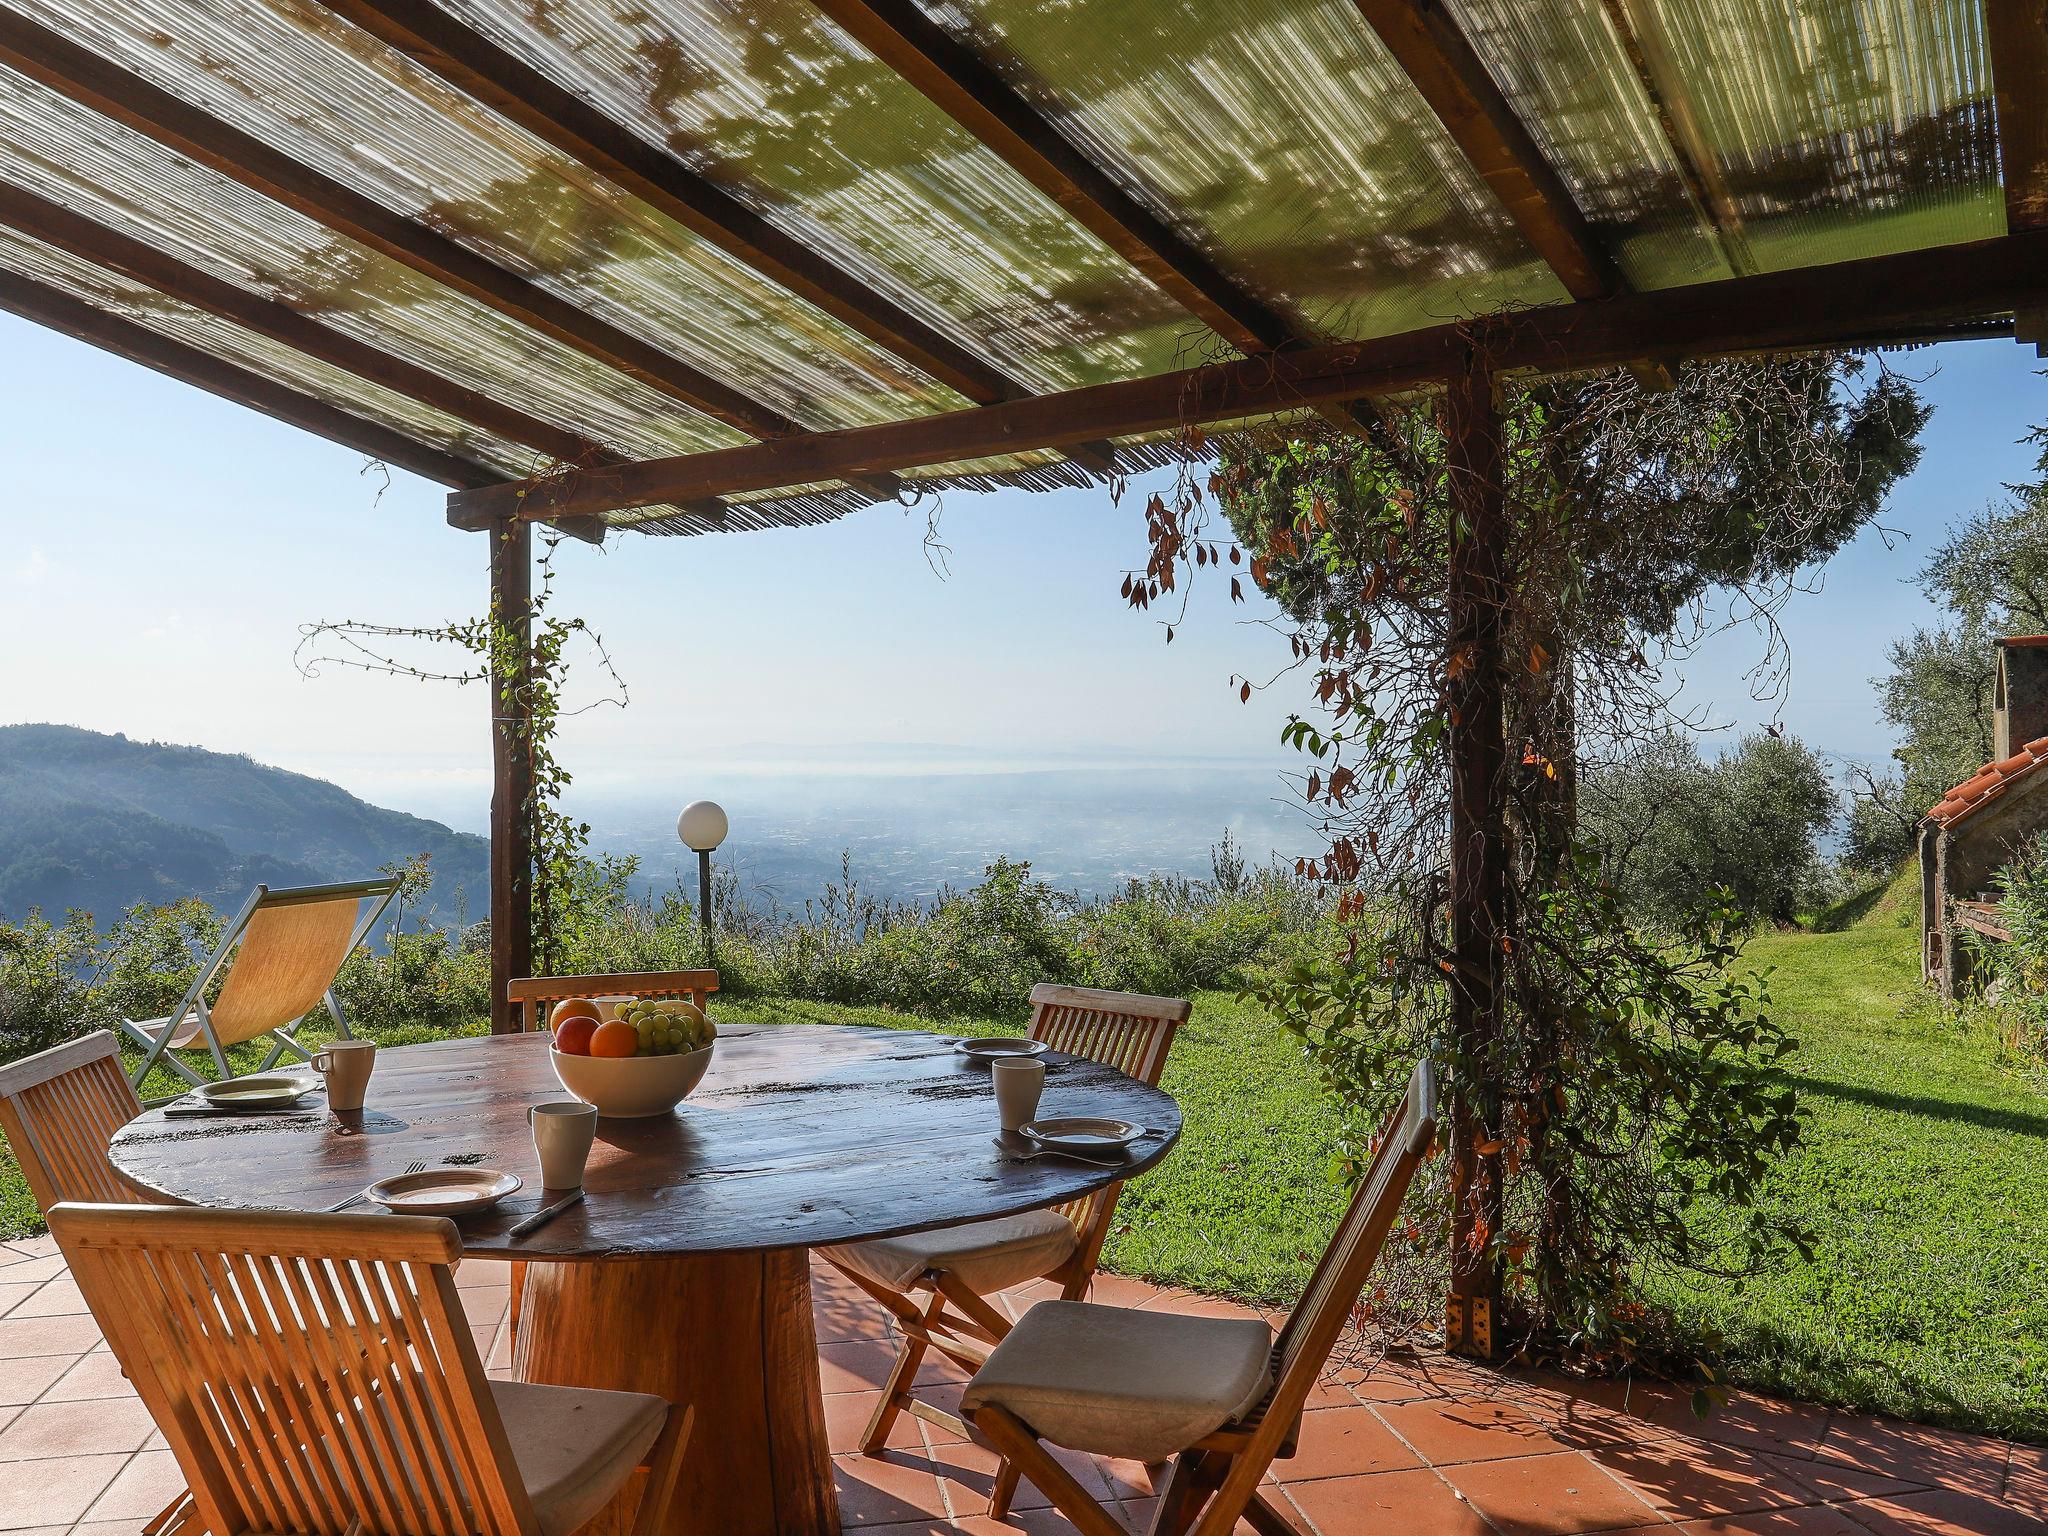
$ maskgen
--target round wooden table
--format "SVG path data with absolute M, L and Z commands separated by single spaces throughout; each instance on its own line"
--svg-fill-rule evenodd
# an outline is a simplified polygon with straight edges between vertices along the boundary
M 814 1341 L 808 1248 L 952 1225 L 1054 1205 L 1154 1166 L 1179 1138 L 1180 1112 L 1170 1095 L 1085 1059 L 1050 1052 L 1042 1113 L 1115 1116 L 1153 1129 L 1116 1171 L 1058 1159 L 1008 1160 L 993 1140 L 998 1126 L 988 1068 L 957 1055 L 940 1036 L 860 1027 L 784 1025 L 727 1029 L 704 1082 L 673 1116 L 600 1122 L 581 1204 L 525 1238 L 507 1238 L 507 1228 L 543 1203 L 525 1109 L 563 1097 L 543 1034 L 455 1039 L 379 1052 L 365 1111 L 287 1118 L 136 1118 L 113 1138 L 112 1159 L 130 1179 L 175 1201 L 210 1206 L 317 1210 L 409 1164 L 486 1165 L 521 1174 L 529 1185 L 492 1211 L 458 1220 L 468 1254 L 529 1261 L 515 1364 L 526 1381 L 649 1391 L 697 1408 L 695 1429 L 669 1522 L 673 1536 L 826 1536 L 839 1528 Z M 618 1528 L 617 1506 L 593 1528 Z

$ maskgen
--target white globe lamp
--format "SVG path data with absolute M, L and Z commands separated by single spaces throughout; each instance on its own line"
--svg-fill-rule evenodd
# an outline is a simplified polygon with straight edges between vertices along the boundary
M 677 820 L 677 833 L 680 840 L 697 854 L 699 867 L 699 910 L 707 963 L 713 958 L 713 933 L 711 879 L 711 854 L 723 841 L 729 830 L 729 820 L 725 811 L 713 801 L 700 800 L 687 806 Z

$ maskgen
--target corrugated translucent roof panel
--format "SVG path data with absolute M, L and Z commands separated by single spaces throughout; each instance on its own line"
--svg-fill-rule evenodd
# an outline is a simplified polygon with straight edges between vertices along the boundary
M 418 219 L 626 330 L 815 428 L 857 425 L 962 403 L 949 391 L 445 85 L 309 0 L 21 0 L 20 10 L 384 205 Z
M 105 313 L 119 316 L 434 447 L 445 449 L 512 478 L 532 472 L 538 467 L 534 453 L 410 399 L 305 356 L 297 351 L 58 250 L 0 228 L 0 267 L 74 297 Z
M 1639 28 L 1660 28 L 1737 209 L 1759 269 L 1769 271 L 1959 242 L 2003 233 L 2004 217 L 1981 0 L 1605 0 L 1638 15 Z
M 558 0 L 544 5 L 508 5 L 499 0 L 447 0 L 446 7 L 651 141 L 667 147 L 761 214 L 817 248 L 866 283 L 977 349 L 1035 389 L 1052 390 L 1163 370 L 1214 345 L 1214 338 L 927 100 L 801 0 Z
M 1235 279 L 1308 330 L 1348 338 L 1376 337 L 1462 314 L 1565 298 L 1350 0 L 1125 0 L 1113 5 L 1046 4 L 1041 0 L 922 0 L 929 11 L 995 66 L 1094 160 L 1140 193 Z

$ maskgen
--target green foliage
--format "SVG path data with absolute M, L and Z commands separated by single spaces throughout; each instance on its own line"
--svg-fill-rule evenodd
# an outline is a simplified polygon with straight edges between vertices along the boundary
M 1788 925 L 1816 891 L 1822 873 L 1817 839 L 1833 824 L 1837 801 L 1824 761 L 1793 737 L 1753 733 L 1712 763 L 1703 759 L 1694 740 L 1670 731 L 1652 738 L 1625 757 L 1585 774 L 1580 808 L 1587 835 L 1602 849 L 1604 876 L 1622 891 L 1630 913 L 1666 928 L 1675 927 L 1724 889 L 1752 920 Z
M 1968 929 L 1964 932 L 1982 974 L 1990 979 L 1983 997 L 1968 1004 L 1966 1010 L 1990 1026 L 2004 1059 L 2048 1073 L 2048 834 L 2038 834 L 2023 843 L 1997 877 L 1999 922 L 2010 936 L 2009 942 L 1996 942 Z

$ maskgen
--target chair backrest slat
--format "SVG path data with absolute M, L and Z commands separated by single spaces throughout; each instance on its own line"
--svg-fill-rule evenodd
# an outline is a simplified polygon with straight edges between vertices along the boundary
M 0 1127 L 17 1158 L 40 1209 L 46 1211 L 61 1201 L 130 1202 L 144 1198 L 110 1163 L 107 1150 L 113 1134 L 143 1109 L 121 1070 L 113 1034 L 100 1031 L 0 1068 Z
M 547 1004 L 568 999 L 623 995 L 638 998 L 687 997 L 700 1008 L 708 1007 L 709 997 L 720 989 L 720 977 L 715 968 L 664 972 L 595 974 L 578 976 L 515 978 L 507 983 L 507 1002 L 520 1006 L 523 1031 L 549 1028 Z
M 461 1248 L 452 1223 L 432 1219 L 219 1212 L 170 1207 L 60 1204 L 50 1223 L 89 1304 L 174 1451 L 210 1536 L 263 1532 L 340 1536 L 357 1520 L 366 1536 L 537 1536 L 535 1520 L 455 1291 L 451 1267 Z
M 1030 1036 L 1057 1050 L 1106 1064 L 1150 1086 L 1159 1083 L 1175 1033 L 1192 1013 L 1189 1000 L 1040 983 L 1029 994 L 1033 1009 Z M 1091 1270 L 1122 1186 L 1119 1182 L 1058 1207 L 1081 1235 L 1083 1252 L 1078 1256 L 1083 1267 Z
M 1405 1198 L 1414 1173 L 1430 1150 L 1435 1128 L 1435 1086 L 1432 1066 L 1426 1059 L 1416 1066 L 1401 1104 L 1383 1126 L 1370 1165 L 1300 1299 L 1283 1326 L 1276 1343 L 1277 1383 L 1268 1411 L 1268 1428 L 1277 1420 L 1288 1421 L 1300 1410 L 1345 1326 Z

